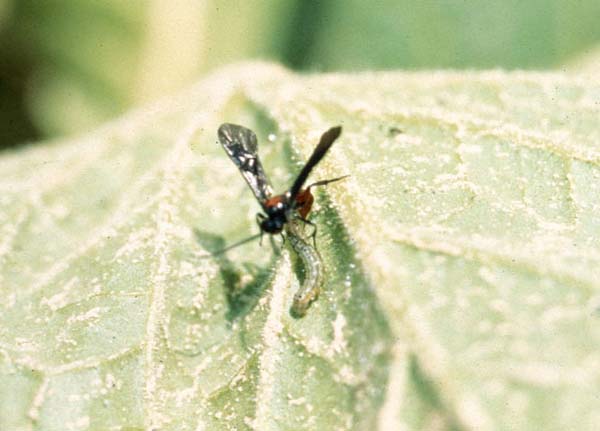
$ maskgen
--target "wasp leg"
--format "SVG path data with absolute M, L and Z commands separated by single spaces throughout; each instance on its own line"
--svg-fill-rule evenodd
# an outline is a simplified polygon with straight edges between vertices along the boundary
M 317 248 L 316 245 L 317 225 L 309 220 L 304 218 L 298 217 L 298 219 L 307 225 L 310 225 L 313 229 L 313 231 L 311 235 L 310 236 L 312 239 L 315 250 Z

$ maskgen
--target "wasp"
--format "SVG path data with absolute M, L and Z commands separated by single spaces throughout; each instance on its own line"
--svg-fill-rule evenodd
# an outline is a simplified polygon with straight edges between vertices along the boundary
M 230 158 L 237 166 L 264 211 L 257 214 L 256 219 L 260 232 L 213 254 L 218 254 L 260 237 L 265 233 L 272 234 L 281 234 L 285 230 L 292 248 L 303 262 L 305 269 L 305 277 L 303 283 L 294 296 L 290 312 L 293 317 L 303 317 L 312 303 L 318 298 L 323 280 L 323 262 L 316 248 L 316 226 L 307 219 L 312 208 L 314 197 L 311 191 L 312 187 L 323 186 L 347 177 L 347 175 L 333 179 L 318 181 L 302 188 L 313 168 L 317 165 L 340 135 L 342 130 L 340 126 L 333 127 L 323 133 L 317 146 L 289 189 L 283 193 L 274 196 L 272 187 L 265 173 L 257 153 L 257 139 L 255 133 L 243 126 L 226 123 L 220 126 L 218 130 L 219 141 Z M 307 242 L 299 229 L 299 221 L 314 226 L 312 236 L 314 248 Z
M 289 189 L 283 193 L 274 196 L 273 189 L 265 173 L 257 153 L 257 137 L 253 131 L 240 125 L 225 123 L 218 128 L 218 139 L 225 151 L 240 171 L 262 208 L 263 212 L 257 214 L 256 220 L 260 230 L 258 234 L 245 239 L 218 252 L 220 253 L 260 237 L 265 233 L 272 234 L 281 234 L 288 221 L 297 219 L 314 227 L 312 236 L 314 243 L 316 234 L 316 226 L 307 218 L 312 208 L 314 197 L 311 191 L 311 187 L 322 186 L 346 178 L 347 175 L 341 177 L 315 182 L 304 188 L 303 187 L 313 168 L 318 164 L 341 134 L 341 126 L 333 127 L 323 133 L 317 146 Z

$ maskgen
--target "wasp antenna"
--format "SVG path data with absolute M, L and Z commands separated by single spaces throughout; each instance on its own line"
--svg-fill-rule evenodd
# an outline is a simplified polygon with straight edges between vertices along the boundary
M 222 254 L 232 249 L 252 241 L 257 239 L 262 236 L 262 232 L 255 235 L 246 238 L 242 240 L 228 246 L 222 249 L 212 252 L 210 254 L 199 256 L 202 258 L 207 258 L 217 256 Z
M 306 189 L 309 189 L 313 187 L 319 186 L 323 186 L 333 182 L 336 182 L 344 179 L 350 176 L 349 174 L 343 176 L 331 179 L 323 180 L 315 182 L 306 187 Z

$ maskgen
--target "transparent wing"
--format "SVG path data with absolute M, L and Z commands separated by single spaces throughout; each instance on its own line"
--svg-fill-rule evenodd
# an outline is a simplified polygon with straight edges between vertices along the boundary
M 226 152 L 239 169 L 260 204 L 264 207 L 264 201 L 273 195 L 273 188 L 265 174 L 257 153 L 257 139 L 255 133 L 249 129 L 239 125 L 225 123 L 220 126 L 218 130 L 218 139 Z

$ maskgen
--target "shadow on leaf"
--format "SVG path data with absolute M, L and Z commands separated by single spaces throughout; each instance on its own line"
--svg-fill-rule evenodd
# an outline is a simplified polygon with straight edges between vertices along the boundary
M 229 259 L 225 253 L 219 253 L 211 256 L 219 267 L 220 275 L 223 281 L 225 294 L 228 305 L 228 310 L 225 317 L 230 323 L 244 317 L 252 311 L 262 296 L 271 273 L 270 269 L 271 265 L 261 266 L 246 262 L 240 264 Z M 222 236 L 207 232 L 198 229 L 194 229 L 194 233 L 197 241 L 205 250 L 222 250 L 225 246 L 225 241 Z

